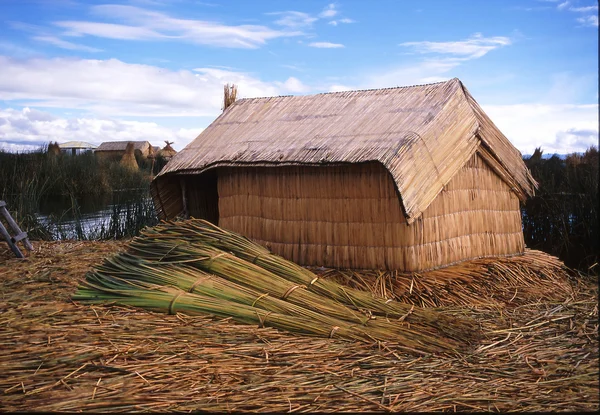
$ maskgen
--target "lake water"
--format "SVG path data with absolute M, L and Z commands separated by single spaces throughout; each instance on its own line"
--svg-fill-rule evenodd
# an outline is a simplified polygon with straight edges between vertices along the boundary
M 49 198 L 42 201 L 37 215 L 40 222 L 50 228 L 56 239 L 92 239 L 111 229 L 115 232 L 124 231 L 127 226 L 142 227 L 139 222 L 150 219 L 146 216 L 152 215 L 152 202 L 146 189 L 135 189 L 124 192 L 118 192 L 100 197 L 87 198 L 76 200 L 68 198 Z

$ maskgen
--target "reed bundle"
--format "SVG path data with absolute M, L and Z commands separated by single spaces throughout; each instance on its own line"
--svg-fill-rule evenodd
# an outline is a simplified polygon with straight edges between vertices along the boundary
M 218 227 L 205 220 L 197 219 L 191 219 L 183 221 L 170 221 L 142 231 L 143 237 L 158 240 L 185 241 L 194 247 L 206 244 L 231 253 L 239 258 L 256 265 L 286 280 L 305 286 L 308 291 L 331 298 L 357 310 L 366 310 L 370 313 L 392 319 L 401 319 L 410 324 L 417 324 L 423 329 L 427 329 L 459 342 L 476 342 L 479 332 L 477 325 L 471 319 L 445 315 L 438 310 L 430 310 L 376 296 L 369 292 L 355 289 L 328 279 L 321 278 L 309 270 L 270 252 L 269 250 L 241 235 Z
M 305 332 L 311 334 L 322 334 L 322 330 L 317 332 L 311 328 L 311 324 L 320 324 L 329 327 L 330 333 L 343 329 L 337 335 L 347 339 L 374 342 L 381 340 L 397 342 L 398 348 L 414 353 L 422 354 L 431 352 L 442 353 L 463 348 L 465 344 L 449 339 L 439 338 L 408 327 L 404 323 L 391 320 L 371 320 L 362 325 L 339 319 L 274 297 L 264 292 L 260 292 L 248 286 L 238 284 L 184 264 L 177 264 L 144 260 L 127 253 L 122 253 L 106 259 L 103 264 L 88 273 L 86 287 L 92 289 L 99 289 L 104 292 L 124 294 L 123 288 L 118 286 L 118 281 L 130 281 L 133 285 L 140 284 L 148 289 L 155 287 L 172 287 L 190 293 L 212 297 L 231 302 L 228 316 L 235 318 L 239 304 L 258 308 L 268 312 L 285 315 L 311 322 Z M 80 290 L 74 298 L 84 300 L 90 298 L 97 300 L 90 291 Z M 171 309 L 162 304 L 160 310 Z M 123 304 L 133 305 L 129 300 Z M 205 307 L 204 312 L 213 312 Z M 135 293 L 143 297 L 143 292 Z M 275 328 L 284 329 L 280 325 Z
M 209 314 L 225 318 L 230 317 L 237 323 L 257 325 L 261 327 L 271 327 L 290 332 L 315 335 L 323 337 L 338 337 L 355 340 L 366 340 L 365 336 L 344 326 L 328 326 L 312 319 L 285 315 L 238 303 L 234 306 L 228 301 L 221 298 L 193 293 L 189 293 L 177 288 L 153 284 L 142 281 L 131 281 L 91 271 L 73 296 L 73 300 L 92 303 L 105 302 L 113 302 L 121 305 L 138 307 L 156 311 L 168 310 L 169 314 L 175 314 L 179 312 L 189 315 L 196 315 Z
M 256 265 L 241 259 L 231 254 L 207 245 L 193 244 L 185 240 L 160 240 L 161 238 L 137 238 L 133 239 L 129 246 L 131 252 L 137 256 L 150 261 L 159 259 L 160 261 L 175 264 L 186 264 L 214 274 L 239 284 L 254 287 L 259 291 L 327 315 L 359 324 L 366 324 L 370 317 L 354 311 L 340 303 L 308 291 L 305 286 L 288 281 Z

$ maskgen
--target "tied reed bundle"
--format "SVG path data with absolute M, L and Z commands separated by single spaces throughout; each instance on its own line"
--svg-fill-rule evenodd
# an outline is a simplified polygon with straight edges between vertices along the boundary
M 221 317 L 229 317 L 237 322 L 245 324 L 255 324 L 261 327 L 271 327 L 290 332 L 334 338 L 343 338 L 355 340 L 366 340 L 355 333 L 346 326 L 328 326 L 307 318 L 289 316 L 238 303 L 234 305 L 230 302 L 217 297 L 185 292 L 177 288 L 153 284 L 142 281 L 131 281 L 98 273 L 92 271 L 73 296 L 74 300 L 91 303 L 106 302 L 112 302 L 122 305 L 138 307 L 154 311 L 167 311 L 171 314 L 181 313 L 192 315 L 210 314 Z
M 325 327 L 344 327 L 341 336 L 348 339 L 370 342 L 381 340 L 397 342 L 399 349 L 420 354 L 427 352 L 446 352 L 460 349 L 463 345 L 449 339 L 444 340 L 409 328 L 402 322 L 381 320 L 369 320 L 366 324 L 361 325 L 332 317 L 258 291 L 248 286 L 240 285 L 184 264 L 177 264 L 143 260 L 130 254 L 122 253 L 107 259 L 91 273 L 87 280 L 107 278 L 117 278 L 135 283 L 152 284 L 177 288 L 185 292 L 218 298 L 231 302 L 232 309 L 238 307 L 232 303 L 238 303 L 276 313 L 308 320 L 325 325 Z M 309 329 L 307 333 L 314 333 Z
M 197 218 L 178 222 L 168 221 L 141 233 L 146 238 L 155 238 L 164 241 L 169 240 L 186 241 L 193 246 L 207 244 L 232 254 L 295 284 L 302 284 L 310 291 L 316 294 L 331 298 L 356 310 L 365 310 L 374 315 L 394 319 L 401 319 L 410 324 L 418 324 L 421 329 L 459 342 L 476 343 L 479 337 L 479 326 L 471 319 L 443 314 L 438 310 L 431 310 L 375 296 L 368 292 L 354 289 L 327 279 L 320 278 L 309 270 L 270 252 L 265 248 L 238 234 L 218 227 L 206 221 Z
M 396 348 L 415 354 L 442 353 L 455 353 L 469 349 L 476 339 L 477 327 L 472 319 L 442 314 L 439 310 L 429 310 L 384 299 L 320 278 L 298 265 L 270 253 L 264 248 L 237 234 L 229 232 L 203 221 L 190 220 L 174 223 L 165 223 L 145 231 L 129 243 L 129 253 L 120 253 L 108 258 L 100 265 L 88 272 L 74 299 L 95 303 L 111 301 L 124 305 L 131 305 L 173 313 L 175 304 L 182 313 L 208 313 L 223 317 L 230 317 L 239 322 L 264 326 L 268 316 L 272 327 L 293 332 L 327 336 L 367 342 L 393 342 Z

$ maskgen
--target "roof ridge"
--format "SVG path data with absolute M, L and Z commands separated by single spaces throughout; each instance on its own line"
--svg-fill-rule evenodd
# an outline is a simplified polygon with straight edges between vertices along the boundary
M 235 101 L 234 104 L 237 102 L 250 100 L 261 99 L 281 98 L 296 97 L 311 97 L 325 95 L 345 94 L 349 93 L 362 92 L 381 91 L 388 90 L 404 89 L 425 87 L 429 86 L 445 84 L 455 81 L 462 83 L 457 77 L 455 77 L 448 80 L 428 83 L 422 84 L 417 84 L 402 86 L 379 88 L 351 89 L 353 90 L 322 92 L 313 94 L 301 95 L 293 95 L 291 94 L 287 95 L 265 96 L 256 97 L 240 98 Z

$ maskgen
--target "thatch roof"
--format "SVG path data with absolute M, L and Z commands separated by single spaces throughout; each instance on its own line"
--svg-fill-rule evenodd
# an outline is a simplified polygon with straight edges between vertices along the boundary
M 147 151 L 152 145 L 147 141 L 113 141 L 111 142 L 104 142 L 99 145 L 95 150 L 96 152 L 101 151 L 126 151 L 127 144 L 131 142 L 134 146 L 134 150 Z
M 188 146 L 175 155 L 155 180 L 172 173 L 199 173 L 218 166 L 236 166 L 315 165 L 379 161 L 390 173 L 398 189 L 408 222 L 412 223 L 429 205 L 443 188 L 477 150 L 522 200 L 534 193 L 536 184 L 523 162 L 521 154 L 492 122 L 458 79 L 454 78 L 446 82 L 417 86 L 317 94 L 308 96 L 288 96 L 241 99 L 232 104 Z
M 172 143 L 173 142 L 165 141 L 166 145 L 159 151 L 158 152 L 159 155 L 166 158 L 169 158 L 177 154 L 177 151 L 173 149 L 171 145 Z

